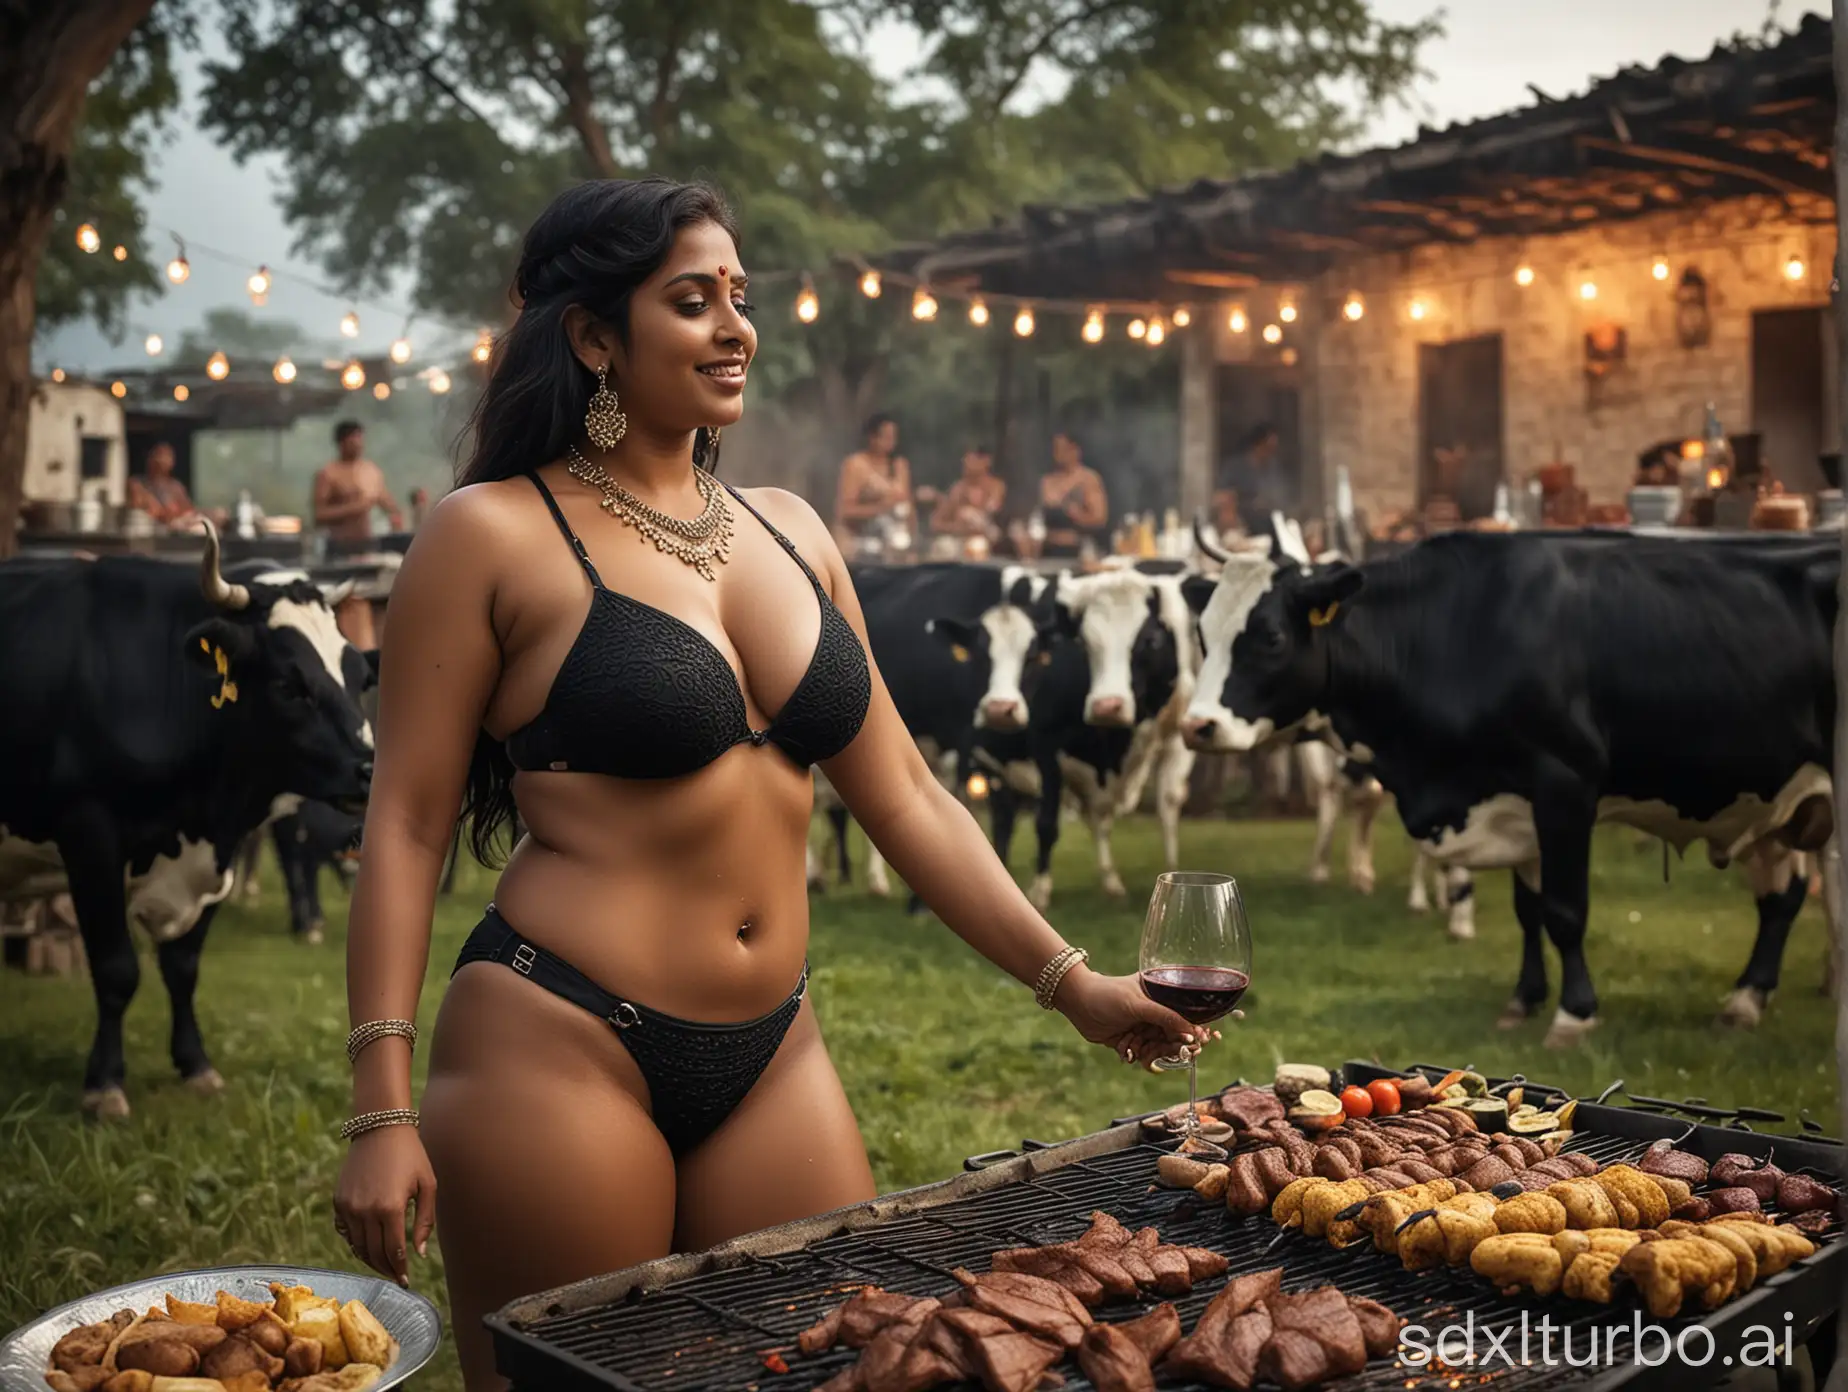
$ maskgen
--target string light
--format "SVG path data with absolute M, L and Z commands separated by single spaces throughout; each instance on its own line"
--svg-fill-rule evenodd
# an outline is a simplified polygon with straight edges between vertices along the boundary
M 159 334 L 150 334 L 145 338 L 144 347 L 146 354 L 150 357 L 158 357 L 163 350 L 164 346 L 163 340 Z
M 373 392 L 375 399 L 383 401 L 389 398 L 392 390 L 388 382 L 380 381 L 374 385 Z
M 1105 331 L 1104 317 L 1100 311 L 1093 309 L 1088 313 L 1081 331 L 1081 336 L 1085 342 L 1095 344 L 1103 339 Z
M 1803 279 L 1806 273 L 1806 266 L 1801 256 L 1794 253 L 1786 261 L 1783 272 L 1786 279 L 1794 283 Z
M 1531 265 L 1523 264 L 1516 268 L 1514 275 L 1516 285 L 1525 288 L 1531 286 L 1535 279 L 1535 272 Z
M 1280 352 L 1280 362 L 1286 367 L 1295 365 L 1298 360 L 1298 354 L 1296 348 L 1286 346 Z
M 1150 320 L 1147 326 L 1145 338 L 1146 344 L 1151 347 L 1159 346 L 1165 339 L 1165 326 L 1161 317 L 1157 316 Z
M 428 380 L 429 390 L 434 394 L 439 395 L 446 394 L 451 388 L 451 380 L 447 372 L 440 368 L 432 370 Z
M 861 276 L 859 287 L 863 295 L 870 299 L 875 299 L 880 297 L 882 291 L 881 278 L 877 271 L 869 269 Z
M 272 376 L 277 383 L 287 385 L 295 380 L 297 373 L 296 367 L 288 357 L 284 356 L 277 361 L 272 370 Z
M 51 380 L 56 383 L 62 384 L 66 379 L 66 372 L 61 368 L 53 368 L 51 374 Z
M 128 258 L 129 253 L 127 247 L 121 244 L 117 244 L 113 250 L 114 259 L 118 262 L 125 262 Z
M 1126 331 L 1129 337 L 1136 340 L 1145 339 L 1148 328 L 1146 321 L 1140 317 L 1131 319 L 1126 327 Z
M 174 385 L 172 394 L 175 400 L 182 403 L 188 400 L 190 395 L 189 388 L 183 383 Z
M 1653 260 L 1651 270 L 1652 277 L 1659 282 L 1664 282 L 1669 278 L 1670 268 L 1666 256 L 1658 255 Z
M 412 355 L 412 346 L 407 337 L 400 337 L 391 344 L 388 355 L 393 362 L 401 365 L 407 363 Z
M 93 254 L 101 248 L 101 238 L 96 228 L 91 224 L 86 222 L 77 229 L 75 236 L 76 243 L 81 250 L 87 254 Z
M 1274 345 L 1282 341 L 1283 333 L 1280 325 L 1273 323 L 1265 325 L 1262 336 L 1265 342 Z
M 265 303 L 273 282 L 268 268 L 264 264 L 246 280 L 247 291 L 254 304 L 260 306 Z
M 356 338 L 360 331 L 360 321 L 356 312 L 349 310 L 342 318 L 340 322 L 340 331 L 343 336 L 350 338 Z
M 184 241 L 175 234 L 174 238 L 176 245 L 176 254 L 166 267 L 166 275 L 170 282 L 177 286 L 185 283 L 190 277 L 190 265 L 186 257 Z
M 914 319 L 920 321 L 930 321 L 935 319 L 938 311 L 938 302 L 925 287 L 919 286 L 914 293 L 911 312 Z
M 230 369 L 228 360 L 223 351 L 213 353 L 206 366 L 207 375 L 215 381 L 222 381 L 228 376 Z
M 1428 307 L 1425 301 L 1420 297 L 1414 297 L 1410 302 L 1408 309 L 1409 317 L 1416 322 L 1424 319 L 1428 312 Z
M 1297 316 L 1297 309 L 1293 302 L 1285 301 L 1279 307 L 1278 316 L 1281 322 L 1287 324 L 1296 322 Z
M 349 360 L 341 374 L 341 384 L 348 390 L 356 390 L 365 385 L 366 377 L 363 367 L 357 360 Z
M 1016 335 L 1023 338 L 1031 336 L 1034 332 L 1035 326 L 1035 320 L 1031 308 L 1027 306 L 1022 306 L 1014 321 L 1014 331 Z
M 1248 320 L 1245 312 L 1242 307 L 1234 307 L 1231 311 L 1228 318 L 1228 329 L 1234 334 L 1242 334 L 1246 332 L 1248 327 Z
M 477 363 L 486 364 L 492 356 L 492 336 L 489 330 L 484 328 L 479 332 L 476 344 L 472 350 L 472 357 Z
M 1579 291 L 1580 298 L 1587 302 L 1595 300 L 1598 294 L 1598 288 L 1594 280 L 1588 276 L 1580 282 Z
M 978 296 L 971 301 L 968 313 L 970 323 L 977 327 L 984 327 L 990 322 L 990 312 L 984 300 Z
M 796 300 L 795 310 L 798 320 L 804 324 L 813 324 L 819 316 L 819 301 L 811 277 L 804 272 L 802 288 Z
M 1344 317 L 1351 322 L 1357 322 L 1364 316 L 1365 310 L 1364 300 L 1357 291 L 1349 295 L 1344 303 L 1343 310 Z
M 1186 306 L 1180 306 L 1175 309 L 1172 316 L 1172 322 L 1175 327 L 1184 329 L 1191 324 L 1191 310 Z
M 113 381 L 110 388 L 111 395 L 119 400 L 125 398 L 127 394 L 127 387 L 121 380 Z

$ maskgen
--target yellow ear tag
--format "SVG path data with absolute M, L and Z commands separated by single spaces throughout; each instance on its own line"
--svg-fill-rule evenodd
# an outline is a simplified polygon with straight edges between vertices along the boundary
M 235 702 L 238 698 L 237 684 L 229 678 L 229 658 L 221 647 L 211 647 L 217 672 L 221 679 L 221 690 L 210 699 L 214 709 L 220 709 L 228 702 Z M 202 639 L 202 647 L 207 646 L 206 641 Z
M 1309 617 L 1310 624 L 1314 627 L 1323 627 L 1332 622 L 1338 611 L 1339 601 L 1329 603 L 1325 609 L 1311 610 Z
M 959 663 L 963 663 L 968 661 L 970 656 L 968 649 L 960 644 L 951 646 L 951 653 L 954 660 Z

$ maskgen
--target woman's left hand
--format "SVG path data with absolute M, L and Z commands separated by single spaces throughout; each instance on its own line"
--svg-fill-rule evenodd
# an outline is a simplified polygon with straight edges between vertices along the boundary
M 1054 997 L 1054 1004 L 1086 1040 L 1109 1048 L 1126 1061 L 1149 1067 L 1158 1060 L 1196 1051 L 1219 1033 L 1205 1026 L 1194 1026 L 1177 1013 L 1151 1000 L 1143 991 L 1136 976 L 1106 977 L 1081 965 L 1067 974 Z

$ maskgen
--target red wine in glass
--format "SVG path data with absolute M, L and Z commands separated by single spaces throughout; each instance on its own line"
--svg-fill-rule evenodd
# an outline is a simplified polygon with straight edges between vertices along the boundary
M 1207 1024 L 1222 1018 L 1235 1008 L 1250 985 L 1249 975 L 1236 969 L 1193 966 L 1161 966 L 1140 973 L 1141 986 L 1149 998 L 1173 1010 L 1194 1024 Z
M 1143 930 L 1139 959 L 1139 980 L 1145 995 L 1196 1025 L 1208 1024 L 1232 1012 L 1250 985 L 1251 939 L 1243 902 L 1234 878 L 1222 874 L 1170 872 L 1158 877 Z M 1198 1134 L 1196 1053 L 1191 1049 L 1158 1062 L 1158 1068 L 1189 1068 L 1190 1102 L 1183 1130 L 1188 1148 L 1224 1157 L 1224 1149 L 1203 1141 Z

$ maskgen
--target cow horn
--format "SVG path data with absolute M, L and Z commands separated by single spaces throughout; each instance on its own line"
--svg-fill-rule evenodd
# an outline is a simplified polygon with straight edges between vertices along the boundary
M 1196 543 L 1201 551 L 1210 559 L 1222 565 L 1230 561 L 1230 554 L 1215 547 L 1206 540 L 1203 528 L 1203 518 L 1196 513 L 1193 526 Z
M 248 607 L 251 598 L 249 589 L 243 585 L 226 582 L 220 568 L 220 545 L 216 531 L 209 519 L 201 518 L 200 522 L 206 536 L 206 546 L 201 565 L 201 588 L 206 598 L 219 608 L 231 611 L 240 611 Z
M 353 595 L 357 587 L 357 581 L 351 579 L 323 588 L 324 601 L 330 609 L 336 609 Z

